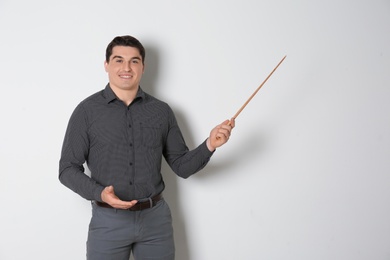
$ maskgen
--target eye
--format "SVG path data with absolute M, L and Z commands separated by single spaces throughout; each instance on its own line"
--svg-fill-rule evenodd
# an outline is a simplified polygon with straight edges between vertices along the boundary
M 139 60 L 132 60 L 132 63 L 137 64 L 139 63 Z
M 118 59 L 114 61 L 117 63 L 122 63 L 124 61 L 120 59 Z

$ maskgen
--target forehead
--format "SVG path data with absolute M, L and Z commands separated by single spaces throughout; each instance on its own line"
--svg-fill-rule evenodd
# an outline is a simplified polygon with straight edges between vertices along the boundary
M 138 49 L 134 47 L 126 46 L 114 46 L 112 50 L 112 55 L 111 53 L 110 59 L 114 58 L 119 56 L 126 59 L 138 58 L 142 59 L 141 55 Z

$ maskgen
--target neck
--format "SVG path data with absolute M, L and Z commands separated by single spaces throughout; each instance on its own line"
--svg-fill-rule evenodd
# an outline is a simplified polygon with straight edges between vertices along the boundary
M 118 98 L 126 104 L 128 107 L 135 98 L 138 90 L 138 86 L 136 89 L 132 89 L 126 90 L 124 89 L 112 88 L 113 91 Z

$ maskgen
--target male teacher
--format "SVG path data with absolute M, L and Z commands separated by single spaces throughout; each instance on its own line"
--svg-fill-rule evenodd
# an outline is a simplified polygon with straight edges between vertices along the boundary
M 92 201 L 93 212 L 89 227 L 87 246 L 87 260 L 128 260 L 132 252 L 135 260 L 151 259 L 158 260 L 173 260 L 175 253 L 171 214 L 162 194 L 165 187 L 161 173 L 162 156 L 171 168 L 178 176 L 186 178 L 199 171 L 208 163 L 214 151 L 227 142 L 235 124 L 234 119 L 227 120 L 212 129 L 208 138 L 196 148 L 190 151 L 186 145 L 172 110 L 169 105 L 144 92 L 140 85 L 145 66 L 145 49 L 137 39 L 131 36 L 117 36 L 108 44 L 106 51 L 105 69 L 108 74 L 109 82 L 104 89 L 83 100 L 75 109 L 70 118 L 64 139 L 59 166 L 59 178 L 62 183 L 85 199 Z M 86 175 L 83 165 L 86 161 L 92 176 Z

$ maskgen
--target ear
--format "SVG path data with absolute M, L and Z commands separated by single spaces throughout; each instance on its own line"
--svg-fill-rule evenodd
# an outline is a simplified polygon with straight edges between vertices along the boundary
M 104 62 L 105 71 L 108 72 L 108 64 L 106 60 Z

